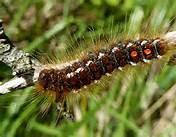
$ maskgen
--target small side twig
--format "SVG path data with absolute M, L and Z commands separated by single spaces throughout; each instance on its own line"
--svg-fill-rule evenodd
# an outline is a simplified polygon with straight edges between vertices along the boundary
M 0 94 L 5 94 L 10 92 L 18 88 L 22 88 L 27 86 L 27 84 L 26 80 L 22 77 L 16 77 L 12 79 L 0 86 Z

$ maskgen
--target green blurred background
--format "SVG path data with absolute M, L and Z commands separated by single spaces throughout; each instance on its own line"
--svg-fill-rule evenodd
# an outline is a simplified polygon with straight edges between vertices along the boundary
M 46 137 L 51 136 L 62 137 L 66 136 L 77 137 L 136 137 L 176 137 L 176 108 L 175 95 L 176 67 L 167 65 L 167 60 L 163 61 L 155 61 L 150 65 L 140 65 L 136 67 L 127 67 L 124 71 L 115 73 L 113 77 L 105 79 L 91 89 L 89 95 L 82 96 L 78 101 L 74 101 L 73 112 L 76 118 L 76 122 L 71 122 L 64 120 L 58 124 L 57 122 L 58 116 L 54 103 L 45 114 L 45 109 L 47 103 L 38 97 L 34 96 L 35 91 L 33 86 L 28 88 L 16 91 L 7 95 L 0 96 L 0 137 L 39 137 L 37 136 Z M 65 59 L 65 56 L 73 56 L 75 49 L 84 47 L 88 41 L 96 41 L 97 38 L 106 40 L 110 37 L 120 37 L 123 35 L 136 38 L 140 34 L 145 34 L 150 36 L 154 34 L 162 34 L 176 29 L 175 17 L 176 17 L 176 0 L 62 0 L 0 0 L 0 18 L 3 19 L 5 31 L 15 45 L 37 57 L 57 56 L 59 60 Z M 4 82 L 12 78 L 10 69 L 2 63 L 0 65 L 0 82 Z

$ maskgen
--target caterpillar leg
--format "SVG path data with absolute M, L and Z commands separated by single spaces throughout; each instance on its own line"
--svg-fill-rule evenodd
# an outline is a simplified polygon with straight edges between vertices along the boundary
M 74 121 L 74 117 L 72 113 L 69 111 L 67 107 L 66 108 L 64 101 L 63 103 L 59 102 L 57 104 L 58 118 L 58 122 L 62 120 Z

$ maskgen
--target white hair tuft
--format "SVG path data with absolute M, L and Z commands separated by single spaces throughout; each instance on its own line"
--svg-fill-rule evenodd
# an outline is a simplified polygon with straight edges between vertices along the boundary
M 176 31 L 171 31 L 173 32 L 169 32 L 164 35 L 164 39 L 168 42 L 172 44 L 176 44 Z

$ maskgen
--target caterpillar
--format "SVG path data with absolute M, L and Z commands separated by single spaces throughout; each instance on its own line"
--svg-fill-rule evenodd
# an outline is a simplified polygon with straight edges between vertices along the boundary
M 61 68 L 57 67 L 45 68 L 39 72 L 38 77 L 36 84 L 39 91 L 47 91 L 55 95 L 55 102 L 62 102 L 66 98 L 69 93 L 77 91 L 80 89 L 85 87 L 95 81 L 100 80 L 102 76 L 112 73 L 115 69 L 121 69 L 127 65 L 135 65 L 140 62 L 147 63 L 154 59 L 159 59 L 170 51 L 173 52 L 175 43 L 172 43 L 175 38 L 175 32 L 171 32 L 164 36 L 164 38 L 146 39 L 141 39 L 133 41 L 134 40 L 130 40 L 123 42 L 119 42 L 112 44 L 107 48 L 101 49 L 94 52 L 89 52 L 83 57 L 79 60 L 76 60 L 69 64 Z
M 94 51 L 89 52 L 80 59 L 75 60 L 69 63 L 62 64 L 58 65 L 52 65 L 52 67 L 47 67 L 32 58 L 26 53 L 19 50 L 13 45 L 5 34 L 1 23 L 1 28 L 0 35 L 2 38 L 2 46 L 1 51 L 9 56 L 2 54 L 1 60 L 8 65 L 12 66 L 13 70 L 17 75 L 19 79 L 12 81 L 16 85 L 11 87 L 22 87 L 36 83 L 36 87 L 38 91 L 46 92 L 54 96 L 55 102 L 63 102 L 69 93 L 77 93 L 81 89 L 86 87 L 95 81 L 100 80 L 102 76 L 107 75 L 113 72 L 114 70 L 119 69 L 121 70 L 124 67 L 128 65 L 135 65 L 140 62 L 147 63 L 154 59 L 159 59 L 171 51 L 173 54 L 174 50 L 176 41 L 176 32 L 170 32 L 163 36 L 157 38 L 151 39 L 147 39 L 130 40 L 115 42 L 107 46 L 106 48 Z M 1 92 L 4 94 L 10 92 L 4 88 L 10 84 L 0 86 Z M 16 60 L 9 60 L 15 57 L 20 51 L 22 58 Z M 20 79 L 22 85 L 16 83 Z M 10 50 L 4 51 L 5 47 L 9 48 Z M 24 67 L 24 62 L 25 64 L 28 67 Z M 23 74 L 19 72 L 26 72 Z M 4 46 L 4 40 L 6 43 Z M 12 49 L 15 49 L 15 53 Z
M 174 60 L 176 56 L 172 56 L 175 53 L 176 33 L 167 33 L 176 29 L 175 16 L 175 8 L 176 4 L 173 0 L 161 1 L 116 1 L 116 5 L 107 6 L 107 1 L 98 1 L 97 5 L 91 5 L 92 1 L 45 1 L 41 0 L 35 3 L 29 0 L 23 1 L 5 1 L 0 13 L 5 23 L 7 30 L 6 36 L 11 36 L 8 41 L 1 26 L 0 28 L 0 59 L 3 63 L 0 66 L 0 126 L 0 136 L 35 136 L 39 135 L 44 136 L 141 136 L 175 135 L 175 123 L 174 118 L 176 117 L 174 100 L 175 96 L 176 80 L 175 66 L 171 66 L 167 65 L 170 56 L 172 57 L 169 63 L 176 64 Z M 55 55 L 51 55 L 51 63 L 39 58 L 43 55 L 45 59 L 54 51 Z M 10 72 L 3 68 L 6 63 L 12 71 Z M 66 119 L 73 119 L 75 123 L 65 122 Z M 100 36 L 100 43 L 91 43 L 89 40 L 97 42 Z M 70 42 L 72 38 L 77 40 L 73 44 Z M 31 54 L 40 51 L 39 56 Z M 55 63 L 55 56 L 59 57 Z M 83 42 L 79 45 L 76 45 L 78 42 Z M 161 134 L 154 134 L 155 131 Z M 92 25 L 93 29 L 89 29 Z M 79 50 L 83 52 L 75 52 Z
M 11 89 L 21 88 L 26 87 L 32 84 L 35 84 L 37 90 L 52 96 L 57 104 L 58 110 L 61 111 L 63 110 L 63 104 L 70 93 L 77 93 L 82 89 L 95 82 L 105 75 L 112 73 L 116 69 L 122 70 L 122 68 L 128 65 L 134 66 L 141 62 L 142 63 L 147 63 L 155 59 L 159 59 L 163 56 L 174 53 L 175 49 L 176 41 L 176 32 L 170 32 L 163 36 L 157 37 L 153 39 L 143 38 L 136 40 L 117 41 L 110 44 L 105 48 L 98 50 L 89 52 L 79 59 L 74 60 L 70 62 L 61 64 L 53 64 L 45 65 L 30 56 L 26 53 L 18 49 L 13 45 L 5 34 L 1 24 L 1 28 L 0 36 L 2 37 L 1 44 L 1 48 L 2 56 L 1 54 L 2 61 L 11 67 L 12 66 L 13 71 L 17 78 L 4 84 L 0 86 L 0 93 L 3 94 L 9 93 Z M 22 53 L 22 58 L 11 60 L 11 58 L 14 58 L 18 53 Z M 6 51 L 6 47 L 10 49 Z M 14 53 L 12 49 L 16 49 Z

